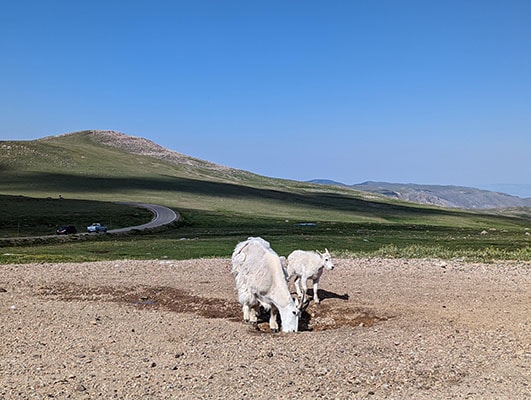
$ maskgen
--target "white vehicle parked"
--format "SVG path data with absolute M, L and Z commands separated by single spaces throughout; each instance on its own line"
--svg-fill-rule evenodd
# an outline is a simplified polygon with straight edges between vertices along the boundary
M 93 224 L 87 227 L 87 232 L 92 233 L 104 232 L 103 233 L 107 232 L 107 227 L 99 223 L 93 223 Z

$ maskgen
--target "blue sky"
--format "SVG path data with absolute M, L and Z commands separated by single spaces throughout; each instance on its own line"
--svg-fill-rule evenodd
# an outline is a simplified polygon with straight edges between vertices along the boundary
M 531 183 L 531 0 L 458 0 L 436 1 L 383 0 L 227 1 L 94 0 L 89 2 L 50 0 L 0 0 L 0 140 L 26 140 L 87 129 L 110 129 L 145 138 L 188 155 L 269 176 L 300 180 L 326 178 L 352 184 L 368 180 L 437 184 L 482 185 L 497 183 Z

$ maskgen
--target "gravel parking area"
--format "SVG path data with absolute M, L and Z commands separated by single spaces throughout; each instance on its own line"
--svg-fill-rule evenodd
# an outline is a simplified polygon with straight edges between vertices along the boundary
M 71 264 L 0 265 L 0 399 L 272 399 L 531 399 L 531 263 L 504 263 L 481 264 L 436 260 L 338 259 L 334 271 L 325 271 L 320 284 L 321 305 L 310 304 L 301 321 L 299 334 L 270 333 L 266 322 L 259 323 L 259 331 L 243 323 L 228 259 L 203 259 L 180 261 L 167 260 L 102 262 Z

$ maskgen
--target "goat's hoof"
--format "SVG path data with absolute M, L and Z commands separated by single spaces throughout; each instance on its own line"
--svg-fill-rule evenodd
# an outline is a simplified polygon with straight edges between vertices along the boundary
M 271 329 L 271 332 L 274 333 L 278 333 L 279 331 L 279 329 Z

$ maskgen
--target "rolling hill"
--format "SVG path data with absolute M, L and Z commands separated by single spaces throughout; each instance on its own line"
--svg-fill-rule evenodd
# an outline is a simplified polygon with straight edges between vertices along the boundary
M 21 196 L 39 200 L 63 199 L 59 204 L 49 203 L 57 216 L 67 204 L 79 204 L 63 200 L 91 201 L 91 207 L 97 208 L 97 203 L 130 202 L 158 204 L 172 208 L 181 214 L 180 225 L 162 235 L 147 236 L 133 241 L 101 238 L 100 242 L 72 244 L 68 253 L 61 247 L 34 249 L 28 248 L 24 251 L 49 260 L 51 253 L 57 259 L 64 259 L 69 254 L 77 259 L 102 259 L 128 257 L 150 258 L 155 255 L 179 258 L 229 255 L 237 241 L 248 236 L 266 236 L 280 253 L 296 248 L 332 248 L 336 251 L 396 254 L 404 249 L 410 249 L 408 256 L 434 255 L 447 257 L 450 248 L 453 255 L 487 251 L 487 257 L 529 258 L 529 229 L 531 222 L 527 209 L 519 209 L 505 215 L 496 212 L 472 211 L 412 203 L 351 187 L 335 186 L 270 178 L 191 157 L 162 147 L 148 140 L 112 131 L 83 131 L 28 141 L 0 141 L 0 192 L 3 206 L 0 217 L 7 220 L 2 229 L 16 233 L 20 220 L 13 217 Z M 25 209 L 24 223 L 45 218 L 37 207 Z M 76 216 L 77 209 L 69 208 L 67 215 Z M 11 254 L 11 249 L 4 249 L 4 254 Z M 479 232 L 489 232 L 488 236 L 482 236 Z M 132 218 L 124 211 L 123 218 Z
M 393 223 L 402 219 L 414 223 L 430 224 L 453 223 L 451 219 L 463 219 L 460 212 L 409 204 L 396 195 L 396 199 L 389 199 L 387 191 L 373 185 L 362 185 L 355 188 L 323 185 L 270 178 L 201 160 L 167 149 L 148 140 L 112 131 L 84 131 L 48 137 L 32 141 L 0 141 L 0 168 L 3 178 L 0 183 L 0 194 L 55 198 L 59 197 L 105 201 L 132 201 L 147 202 L 179 208 L 238 213 L 304 220 L 313 219 L 323 219 L 338 221 Z
M 369 221 L 385 222 L 386 217 L 393 219 L 402 214 L 420 215 L 418 207 L 411 207 L 401 202 L 387 200 L 384 196 L 375 195 L 346 188 L 334 188 L 306 183 L 270 178 L 196 159 L 164 148 L 148 140 L 110 131 L 85 131 L 75 133 L 48 137 L 32 141 L 0 141 L 0 168 L 3 178 L 0 184 L 0 193 L 36 197 L 57 197 L 111 201 L 134 201 L 147 202 L 179 208 L 226 212 L 299 219 L 320 218 L 332 220 Z

